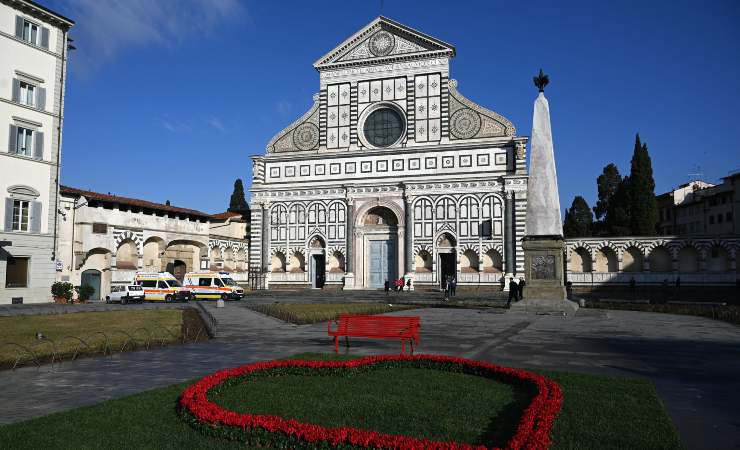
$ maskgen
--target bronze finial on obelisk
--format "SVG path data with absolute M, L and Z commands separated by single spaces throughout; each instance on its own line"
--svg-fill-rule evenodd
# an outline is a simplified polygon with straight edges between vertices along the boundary
M 544 89 L 549 83 L 549 79 L 548 75 L 544 74 L 543 70 L 541 68 L 538 75 L 538 76 L 533 77 L 534 84 L 538 88 L 539 92 L 543 92 L 544 94 Z

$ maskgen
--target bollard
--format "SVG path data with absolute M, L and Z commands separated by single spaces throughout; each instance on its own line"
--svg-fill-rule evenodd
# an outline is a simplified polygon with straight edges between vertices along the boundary
M 216 307 L 219 308 L 223 308 L 225 305 L 225 303 L 223 299 L 218 299 L 216 303 Z

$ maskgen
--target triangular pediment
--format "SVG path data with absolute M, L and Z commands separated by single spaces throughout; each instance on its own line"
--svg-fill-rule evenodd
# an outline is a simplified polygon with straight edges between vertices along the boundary
M 449 44 L 387 18 L 380 16 L 364 27 L 314 63 L 314 67 L 319 71 L 356 65 L 381 64 L 398 60 L 421 59 L 437 57 L 455 57 L 455 48 Z

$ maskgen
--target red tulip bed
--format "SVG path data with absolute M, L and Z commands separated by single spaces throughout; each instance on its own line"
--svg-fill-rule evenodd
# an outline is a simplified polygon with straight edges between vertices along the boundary
M 272 415 L 258 415 L 228 410 L 212 401 L 212 397 L 227 388 L 266 377 L 286 375 L 331 375 L 340 376 L 380 369 L 411 368 L 444 371 L 472 375 L 526 388 L 534 393 L 531 402 L 524 409 L 514 434 L 503 448 L 513 450 L 539 450 L 549 448 L 551 429 L 564 399 L 560 386 L 546 377 L 526 371 L 455 357 L 436 355 L 394 356 L 374 356 L 346 361 L 323 361 L 291 360 L 259 362 L 217 372 L 205 377 L 183 391 L 179 400 L 179 414 L 194 427 L 211 436 L 243 441 L 251 445 L 276 448 L 327 448 L 350 449 L 362 448 L 385 449 L 475 449 L 499 448 L 495 444 L 475 445 L 462 442 L 438 441 L 351 427 L 327 427 Z

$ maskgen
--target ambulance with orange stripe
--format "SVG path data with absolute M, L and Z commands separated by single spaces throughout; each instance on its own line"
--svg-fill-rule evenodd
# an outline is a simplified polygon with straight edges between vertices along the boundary
M 193 292 L 194 298 L 199 299 L 241 300 L 244 296 L 244 290 L 236 283 L 228 272 L 201 271 L 203 272 L 191 272 L 186 274 L 184 278 L 184 286 Z
M 174 301 L 188 301 L 193 298 L 191 291 L 183 286 L 173 275 L 168 272 L 137 272 L 134 279 L 133 283 L 142 286 L 145 294 L 145 300 L 150 301 L 164 301 L 168 303 Z

